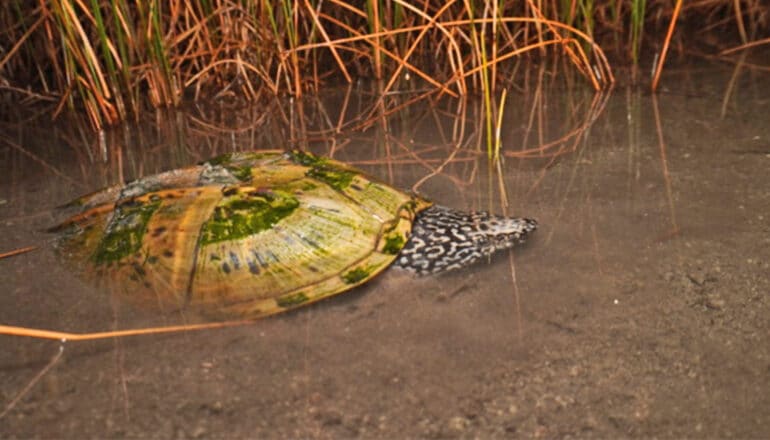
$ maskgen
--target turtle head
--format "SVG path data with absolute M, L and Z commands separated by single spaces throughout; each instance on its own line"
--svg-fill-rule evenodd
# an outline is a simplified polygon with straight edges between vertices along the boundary
M 499 216 L 483 212 L 463 212 L 441 206 L 434 205 L 419 213 L 415 221 L 409 241 L 399 255 L 396 264 L 408 270 L 421 274 L 437 273 L 467 266 L 482 258 L 490 256 L 497 251 L 510 248 L 519 243 L 524 242 L 528 235 L 537 228 L 537 221 L 529 219 Z
M 476 212 L 468 214 L 471 218 L 472 226 L 469 232 L 481 249 L 484 256 L 488 256 L 499 250 L 507 249 L 525 241 L 529 233 L 533 232 L 537 227 L 537 223 L 534 219 L 505 217 L 494 215 L 487 212 Z

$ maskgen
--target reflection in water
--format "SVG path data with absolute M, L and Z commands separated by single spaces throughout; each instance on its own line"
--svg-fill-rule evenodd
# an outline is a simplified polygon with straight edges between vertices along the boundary
M 0 250 L 49 241 L 42 231 L 63 217 L 51 208 L 85 192 L 235 150 L 298 147 L 353 163 L 396 187 L 413 188 L 450 207 L 527 215 L 538 219 L 541 229 L 521 251 L 455 274 L 417 279 L 390 273 L 343 297 L 248 326 L 212 331 L 69 344 L 61 361 L 2 418 L 1 436 L 179 436 L 376 437 L 477 436 L 481 437 L 594 435 L 601 436 L 765 436 L 770 432 L 763 411 L 770 403 L 758 383 L 766 382 L 770 306 L 767 147 L 767 88 L 731 88 L 735 106 L 720 117 L 722 94 L 730 74 L 703 71 L 680 84 L 682 93 L 662 93 L 655 98 L 628 88 L 607 96 L 543 86 L 508 95 L 502 127 L 503 162 L 487 162 L 480 104 L 446 101 L 397 107 L 409 97 L 392 95 L 381 101 L 359 91 L 340 90 L 321 99 L 286 102 L 231 113 L 201 106 L 158 122 L 105 133 L 102 141 L 61 128 L 26 127 L 3 143 L 0 182 Z M 83 332 L 168 325 L 192 320 L 185 313 L 163 317 L 126 305 L 81 282 L 46 248 L 0 262 L 0 323 Z M 56 348 L 33 340 L 2 337 L 0 399 L 4 406 L 46 365 Z M 676 84 L 679 73 L 669 69 L 666 84 Z
M 381 100 L 376 93 L 347 88 L 328 93 L 321 98 L 292 101 L 275 101 L 268 107 L 225 112 L 198 105 L 186 112 L 159 113 L 156 121 L 88 136 L 79 126 L 57 127 L 56 142 L 39 142 L 34 129 L 25 129 L 21 134 L 31 137 L 27 147 L 15 146 L 10 152 L 20 158 L 23 165 L 12 168 L 6 188 L 20 190 L 10 197 L 23 203 L 30 198 L 25 188 L 31 172 L 40 172 L 40 183 L 45 189 L 38 201 L 38 212 L 50 222 L 43 229 L 61 220 L 61 211 L 48 212 L 48 208 L 62 204 L 77 195 L 102 187 L 117 188 L 123 182 L 171 169 L 182 168 L 225 152 L 299 147 L 353 164 L 397 187 L 409 188 L 444 204 L 470 210 L 483 210 L 500 213 L 527 214 L 508 206 L 512 201 L 535 189 L 538 180 L 526 187 L 505 182 L 511 178 L 521 181 L 527 175 L 509 169 L 540 170 L 540 177 L 559 157 L 577 151 L 582 136 L 601 113 L 609 95 L 592 94 L 584 89 L 570 94 L 554 93 L 543 87 L 542 70 L 536 92 L 511 95 L 501 124 L 506 165 L 489 163 L 486 156 L 482 101 L 445 99 L 429 107 L 423 100 L 412 104 L 412 94 L 387 95 Z M 549 109 L 550 95 L 556 99 L 558 112 Z M 51 237 L 34 234 L 32 240 L 47 242 Z

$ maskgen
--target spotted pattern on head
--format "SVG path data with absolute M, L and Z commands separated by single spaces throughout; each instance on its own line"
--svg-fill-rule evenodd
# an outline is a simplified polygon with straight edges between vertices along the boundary
M 400 254 L 395 264 L 405 269 L 421 275 L 437 273 L 465 267 L 484 257 L 488 257 L 498 250 L 506 249 L 523 242 L 529 234 L 537 228 L 536 220 L 498 216 L 483 212 L 463 212 L 440 206 L 434 205 L 419 214 L 414 224 L 410 238 Z

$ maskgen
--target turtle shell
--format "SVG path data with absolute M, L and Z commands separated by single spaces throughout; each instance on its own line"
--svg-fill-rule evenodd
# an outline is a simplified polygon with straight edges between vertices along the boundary
M 264 151 L 227 154 L 200 165 L 146 177 L 124 186 L 111 187 L 73 201 L 81 210 L 54 229 L 61 232 L 57 245 L 59 252 L 76 264 L 84 276 L 125 295 L 175 309 L 194 307 L 216 315 L 256 317 L 272 314 L 325 298 L 366 282 L 391 264 L 407 241 L 416 214 L 432 203 L 388 186 L 343 163 L 303 152 Z

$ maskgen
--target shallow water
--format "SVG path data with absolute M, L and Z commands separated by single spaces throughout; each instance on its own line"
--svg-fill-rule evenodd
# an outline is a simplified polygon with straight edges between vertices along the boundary
M 392 270 L 360 289 L 307 308 L 235 328 L 65 344 L 63 355 L 26 394 L 22 391 L 59 351 L 59 342 L 0 336 L 0 410 L 12 406 L 0 420 L 0 437 L 462 437 L 642 436 L 647 437 L 770 437 L 770 140 L 770 77 L 758 72 L 742 72 L 731 86 L 732 71 L 720 67 L 667 71 L 668 89 L 654 97 L 643 91 L 619 89 L 609 96 L 593 96 L 582 85 L 576 89 L 539 84 L 507 97 L 503 138 L 508 156 L 498 171 L 484 159 L 478 104 L 447 101 L 434 108 L 418 106 L 384 117 L 366 96 L 336 91 L 320 102 L 274 104 L 268 111 L 198 108 L 92 139 L 76 131 L 42 125 L 7 131 L 0 146 L 0 251 L 37 243 L 39 250 L 0 261 L 0 324 L 80 332 L 167 325 L 198 320 L 189 314 L 163 315 L 110 296 L 81 281 L 55 255 L 43 230 L 64 217 L 52 207 L 108 184 L 196 162 L 229 150 L 300 146 L 356 164 L 391 184 L 417 190 L 448 206 L 532 216 L 541 227 L 526 245 L 470 269 L 419 280 Z

